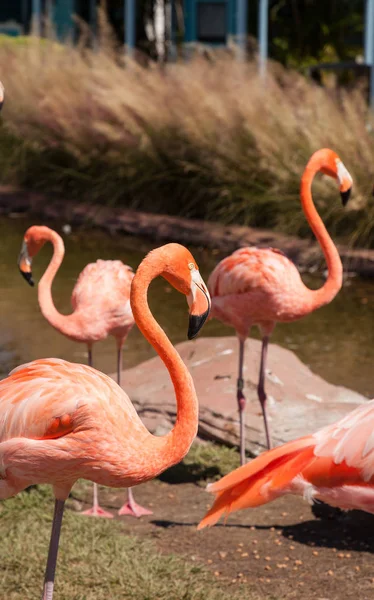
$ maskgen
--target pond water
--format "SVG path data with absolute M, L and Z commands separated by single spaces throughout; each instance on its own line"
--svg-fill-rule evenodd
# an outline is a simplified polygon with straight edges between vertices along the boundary
M 346 281 L 344 287 L 332 303 L 299 322 L 277 325 L 271 340 L 292 350 L 315 372 L 332 383 L 347 386 L 369 397 L 374 397 L 374 337 L 373 333 L 374 315 L 374 282 L 352 277 Z M 86 346 L 69 341 L 45 322 L 38 307 L 36 287 L 30 288 L 20 275 L 17 266 L 17 259 L 25 229 L 33 223 L 22 218 L 0 218 L 1 251 L 0 256 L 0 311 L 1 319 L 0 342 L 0 376 L 4 377 L 13 367 L 33 359 L 52 356 L 86 363 Z M 77 277 L 86 264 L 97 259 L 120 259 L 135 269 L 147 251 L 158 245 L 130 236 L 113 237 L 103 232 L 89 229 L 74 230 L 70 235 L 62 235 L 60 223 L 51 225 L 63 236 L 66 247 L 66 256 L 53 284 L 53 295 L 57 309 L 66 314 L 71 313 L 70 296 Z M 163 280 L 159 279 L 152 283 L 149 296 L 151 310 L 174 344 L 186 340 L 187 326 L 187 302 Z M 130 367 L 154 355 L 154 351 L 135 327 L 128 338 L 124 353 L 124 366 Z M 115 344 L 111 338 L 94 346 L 94 366 L 107 373 L 113 373 L 116 367 Z M 193 252 L 205 281 L 219 258 L 214 253 L 196 248 Z M 52 255 L 51 247 L 47 244 L 33 262 L 34 281 L 38 282 Z M 203 336 L 233 335 L 233 330 L 212 319 L 204 326 Z M 319 278 L 309 276 L 303 280 L 313 288 L 323 284 Z

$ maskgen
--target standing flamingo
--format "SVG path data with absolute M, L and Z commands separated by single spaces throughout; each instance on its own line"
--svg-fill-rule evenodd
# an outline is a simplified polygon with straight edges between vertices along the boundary
M 374 514 L 374 399 L 361 405 L 338 422 L 321 429 L 313 435 L 306 436 L 266 452 L 209 486 L 209 491 L 217 495 L 214 504 L 199 524 L 199 529 L 215 524 L 221 516 L 244 508 L 260 506 L 287 494 L 300 495 L 310 502 L 321 501 L 346 510 L 357 509 Z
M 8 498 L 35 483 L 48 483 L 52 485 L 56 501 L 45 578 L 43 600 L 52 600 L 59 539 L 65 500 L 77 479 L 84 478 L 103 485 L 121 488 L 134 486 L 153 478 L 183 459 L 198 431 L 198 403 L 192 379 L 184 363 L 162 329 L 154 319 L 147 303 L 147 290 L 152 280 L 160 275 L 187 298 L 190 310 L 188 338 L 195 337 L 209 314 L 210 298 L 194 259 L 188 250 L 178 244 L 168 244 L 149 253 L 140 265 L 132 283 L 130 301 L 135 320 L 140 330 L 162 359 L 169 372 L 175 391 L 177 406 L 177 418 L 174 428 L 165 436 L 153 436 L 144 426 L 127 395 L 112 379 L 90 367 L 55 359 L 37 360 L 13 370 L 9 377 L 0 382 L 0 499 Z
M 269 338 L 277 322 L 291 322 L 307 315 L 318 308 L 332 301 L 342 286 L 342 265 L 338 252 L 314 206 L 311 193 L 312 180 L 318 171 L 337 179 L 341 194 L 343 205 L 348 201 L 352 185 L 352 178 L 336 153 L 329 149 L 321 149 L 313 154 L 306 166 L 301 182 L 301 202 L 304 213 L 323 251 L 328 267 L 328 279 L 319 290 L 311 290 L 305 286 L 296 267 L 281 251 L 271 248 L 248 247 L 239 249 L 219 263 L 212 272 L 208 281 L 208 286 L 212 299 L 212 316 L 235 328 L 239 341 L 239 366 L 237 384 L 237 396 L 240 424 L 240 454 L 241 464 L 245 463 L 245 433 L 244 412 L 246 401 L 243 391 L 243 365 L 245 341 L 253 325 L 257 325 L 262 333 L 262 346 L 258 390 L 258 396 L 263 414 L 267 444 L 271 448 L 271 439 L 266 410 L 265 375 L 266 360 Z
M 71 299 L 74 312 L 69 315 L 62 315 L 55 308 L 52 297 L 51 289 L 54 278 L 62 262 L 65 250 L 62 238 L 52 229 L 42 226 L 33 226 L 26 231 L 19 259 L 19 266 L 21 273 L 30 285 L 34 285 L 31 270 L 32 259 L 47 241 L 51 242 L 54 250 L 52 259 L 38 286 L 38 299 L 42 314 L 53 327 L 70 339 L 87 344 L 88 352 L 88 364 L 92 367 L 92 343 L 103 340 L 110 335 L 115 337 L 117 348 L 117 383 L 121 385 L 122 349 L 127 336 L 134 324 L 134 320 L 130 305 L 130 287 L 134 275 L 131 268 L 119 261 L 99 260 L 95 263 L 88 264 L 81 273 L 73 290 Z M 153 513 L 134 501 L 133 492 L 128 489 L 128 502 L 120 509 L 119 514 L 126 514 L 138 517 Z M 98 506 L 98 487 L 94 482 L 93 491 L 93 507 L 82 513 L 86 515 L 113 518 L 112 514 Z

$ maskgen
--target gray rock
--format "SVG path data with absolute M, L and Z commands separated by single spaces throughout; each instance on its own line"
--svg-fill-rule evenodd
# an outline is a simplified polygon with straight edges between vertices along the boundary
M 274 443 L 279 444 L 310 433 L 339 419 L 367 399 L 354 391 L 330 384 L 314 373 L 291 351 L 272 344 L 269 348 L 266 387 L 269 399 L 269 416 Z M 236 385 L 238 340 L 234 337 L 202 338 L 177 345 L 177 349 L 193 377 L 200 405 L 199 437 L 216 441 L 230 446 L 237 445 L 239 440 L 238 418 L 236 398 Z M 155 434 L 161 435 L 167 432 L 175 422 L 176 410 L 174 391 L 167 371 L 160 358 L 156 357 L 123 372 L 122 380 L 125 389 L 146 426 Z M 244 373 L 246 395 L 248 402 L 246 412 L 247 450 L 254 456 L 266 448 L 261 412 L 256 390 L 260 357 L 261 342 L 249 338 L 246 344 L 246 357 Z

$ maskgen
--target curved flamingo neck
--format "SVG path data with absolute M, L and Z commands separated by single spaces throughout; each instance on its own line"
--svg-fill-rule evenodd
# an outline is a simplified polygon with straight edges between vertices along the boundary
M 62 239 L 57 233 L 50 229 L 46 229 L 44 240 L 52 243 L 53 247 L 53 256 L 45 272 L 40 280 L 38 287 L 38 299 L 41 311 L 46 320 L 56 329 L 65 335 L 69 336 L 73 334 L 71 327 L 72 315 L 63 315 L 57 311 L 52 298 L 52 284 L 55 276 L 63 260 L 65 252 L 64 244 Z
M 343 269 L 340 257 L 338 251 L 317 211 L 313 202 L 311 189 L 313 180 L 317 172 L 323 169 L 325 160 L 323 155 L 319 157 L 317 152 L 308 163 L 302 176 L 300 193 L 301 197 L 301 202 L 304 213 L 310 226 L 320 245 L 327 263 L 328 271 L 328 277 L 324 285 L 318 290 L 309 290 L 312 295 L 312 310 L 330 302 L 334 298 L 341 288 L 343 277 Z
M 158 437 L 150 434 L 147 456 L 148 466 L 152 465 L 152 477 L 181 460 L 187 453 L 197 433 L 198 425 L 198 402 L 192 378 L 186 366 L 166 335 L 154 318 L 149 308 L 147 298 L 147 290 L 152 280 L 159 275 L 167 274 L 167 263 L 170 262 L 170 257 L 165 256 L 160 249 L 152 252 L 144 259 L 137 271 L 132 283 L 130 300 L 135 322 L 142 333 L 159 355 L 169 372 L 175 391 L 177 406 L 177 415 L 176 422 L 172 430 L 164 436 Z

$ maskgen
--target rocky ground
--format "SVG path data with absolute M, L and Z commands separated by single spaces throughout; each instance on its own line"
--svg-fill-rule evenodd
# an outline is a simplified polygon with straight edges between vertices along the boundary
M 310 506 L 300 498 L 286 497 L 266 506 L 240 512 L 230 516 L 225 526 L 221 523 L 210 529 L 197 531 L 196 526 L 210 504 L 211 498 L 201 486 L 195 483 L 172 484 L 173 472 L 164 474 L 163 481 L 155 480 L 135 489 L 136 499 L 153 510 L 154 515 L 137 519 L 121 517 L 126 533 L 153 540 L 160 551 L 185 556 L 187 560 L 204 564 L 221 583 L 229 599 L 231 591 L 240 587 L 244 598 L 257 597 L 263 600 L 349 600 L 353 599 L 368 600 L 374 597 L 373 553 L 374 549 L 374 517 L 365 513 L 351 512 L 337 519 L 320 520 L 313 516 Z M 100 488 L 102 503 L 115 514 L 115 509 L 120 507 L 124 499 L 124 493 Z M 74 509 L 80 509 L 87 506 L 83 503 L 74 501 Z M 84 497 L 88 500 L 91 494 L 91 488 L 87 488 Z

